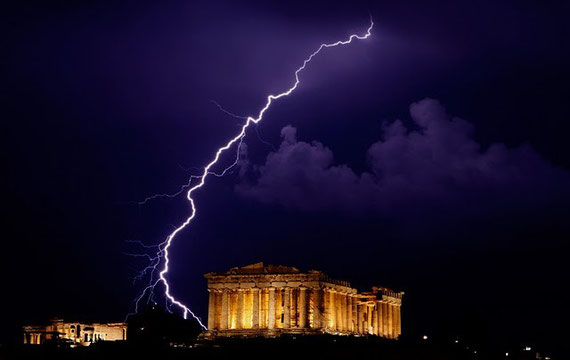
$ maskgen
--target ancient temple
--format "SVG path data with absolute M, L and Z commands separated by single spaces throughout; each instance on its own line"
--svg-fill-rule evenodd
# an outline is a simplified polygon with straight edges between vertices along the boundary
M 26 326 L 23 327 L 23 344 L 40 345 L 47 341 L 62 341 L 73 347 L 78 346 L 88 346 L 95 342 L 102 341 L 122 341 L 126 340 L 127 332 L 127 323 L 92 323 L 66 322 L 61 319 L 57 318 L 50 320 L 49 324 Z
M 398 292 L 382 287 L 373 287 L 372 291 L 360 293 L 347 282 L 331 279 L 320 271 L 302 272 L 293 267 L 256 264 L 234 268 L 222 273 L 209 273 L 204 275 L 208 282 L 209 299 L 208 322 L 208 330 L 203 336 L 207 338 L 234 336 L 259 336 L 272 337 L 284 334 L 326 334 L 349 335 L 374 335 L 396 340 L 401 334 L 401 308 L 403 292 Z

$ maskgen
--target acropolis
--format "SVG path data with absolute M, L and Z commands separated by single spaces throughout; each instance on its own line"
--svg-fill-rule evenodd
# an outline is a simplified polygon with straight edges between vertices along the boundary
M 222 273 L 209 273 L 204 275 L 207 280 L 209 295 L 208 322 L 208 331 L 202 335 L 207 339 L 214 339 L 220 337 L 275 337 L 284 334 L 302 334 L 373 335 L 390 339 L 397 339 L 401 334 L 401 308 L 403 292 L 398 292 L 382 287 L 372 287 L 372 291 L 359 293 L 349 282 L 331 279 L 322 272 L 313 270 L 304 273 L 294 267 L 269 265 L 261 262 L 243 267 L 236 267 Z

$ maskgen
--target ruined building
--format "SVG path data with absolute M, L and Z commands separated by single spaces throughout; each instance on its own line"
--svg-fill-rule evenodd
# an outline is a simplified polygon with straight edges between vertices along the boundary
M 208 331 L 202 335 L 206 338 L 234 336 L 260 336 L 271 337 L 283 334 L 309 334 L 374 335 L 396 340 L 401 334 L 401 308 L 403 292 L 397 292 L 381 287 L 373 287 L 372 291 L 360 293 L 346 281 L 333 280 L 320 271 L 309 271 L 304 273 L 293 267 L 256 264 L 233 268 L 223 273 L 209 273 L 204 275 L 208 282 L 209 299 L 208 322 Z
M 52 319 L 49 325 L 23 326 L 23 340 L 24 344 L 42 344 L 48 340 L 61 341 L 68 343 L 71 346 L 88 346 L 94 342 L 99 341 L 117 341 L 126 340 L 127 332 L 127 323 L 98 323 L 88 324 L 73 322 L 65 322 L 61 319 Z

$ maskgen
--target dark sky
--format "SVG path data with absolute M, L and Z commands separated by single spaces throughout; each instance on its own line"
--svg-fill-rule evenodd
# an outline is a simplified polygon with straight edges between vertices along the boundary
M 302 83 L 293 95 L 274 104 L 256 131 L 249 131 L 240 168 L 222 179 L 213 178 L 197 196 L 198 215 L 190 228 L 180 234 L 172 248 L 171 282 L 174 294 L 205 318 L 207 297 L 202 274 L 259 261 L 320 269 L 365 290 L 374 284 L 405 290 L 404 333 L 449 336 L 472 331 L 496 344 L 527 340 L 551 351 L 563 351 L 570 296 L 567 289 L 570 228 L 570 171 L 568 86 L 570 82 L 568 2 L 515 1 L 506 3 L 494 1 L 272 2 L 235 2 L 57 1 L 41 5 L 29 3 L 2 12 L 2 123 L 4 171 L 2 291 L 2 340 L 10 341 L 21 323 L 32 323 L 56 315 L 85 320 L 122 320 L 144 283 L 132 281 L 145 262 L 124 254 L 142 250 L 128 240 L 157 244 L 190 213 L 184 198 L 156 200 L 144 206 L 130 204 L 154 193 L 175 192 L 238 128 L 240 120 L 224 114 L 211 103 L 213 99 L 237 114 L 256 115 L 268 94 L 282 91 L 292 84 L 294 71 L 319 44 L 365 31 L 370 13 L 376 22 L 371 39 L 321 53 L 302 74 Z

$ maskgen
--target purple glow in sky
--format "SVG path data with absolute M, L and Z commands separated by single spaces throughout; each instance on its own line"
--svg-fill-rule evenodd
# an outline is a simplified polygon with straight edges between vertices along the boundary
M 262 121 L 264 115 L 269 109 L 273 101 L 289 96 L 296 90 L 300 83 L 300 74 L 306 68 L 313 58 L 319 54 L 322 50 L 350 44 L 355 40 L 364 40 L 370 37 L 374 24 L 371 17 L 369 26 L 363 35 L 352 34 L 345 40 L 341 40 L 331 43 L 323 43 L 305 59 L 300 67 L 294 73 L 295 80 L 293 85 L 282 93 L 268 95 L 265 104 L 256 117 L 247 117 L 238 134 L 217 150 L 214 157 L 204 168 L 200 177 L 191 176 L 189 183 L 182 188 L 190 187 L 186 194 L 186 198 L 190 201 L 191 211 L 190 216 L 167 237 L 165 241 L 157 245 L 158 249 L 156 256 L 150 259 L 152 268 L 149 274 L 149 284 L 135 300 L 135 312 L 138 311 L 139 303 L 146 297 L 153 297 L 156 286 L 160 283 L 164 286 L 164 292 L 167 302 L 166 306 L 170 310 L 170 303 L 183 310 L 183 316 L 186 320 L 188 313 L 198 322 L 203 329 L 207 329 L 200 319 L 185 305 L 171 294 L 170 285 L 166 276 L 169 270 L 169 250 L 177 234 L 186 228 L 193 220 L 197 211 L 193 196 L 193 192 L 203 187 L 209 175 L 222 176 L 239 163 L 240 148 L 250 126 L 255 126 Z M 220 160 L 223 153 L 235 146 L 237 156 L 235 161 L 223 170 L 219 175 L 211 170 Z M 154 278 L 158 266 L 162 266 L 157 279 Z M 145 275 L 149 267 L 143 269 L 141 276 Z M 198 180 L 198 184 L 192 185 L 194 179 Z M 172 198 L 171 194 L 164 197 Z M 141 203 L 146 203 L 149 197 Z M 150 197 L 157 198 L 157 194 Z

